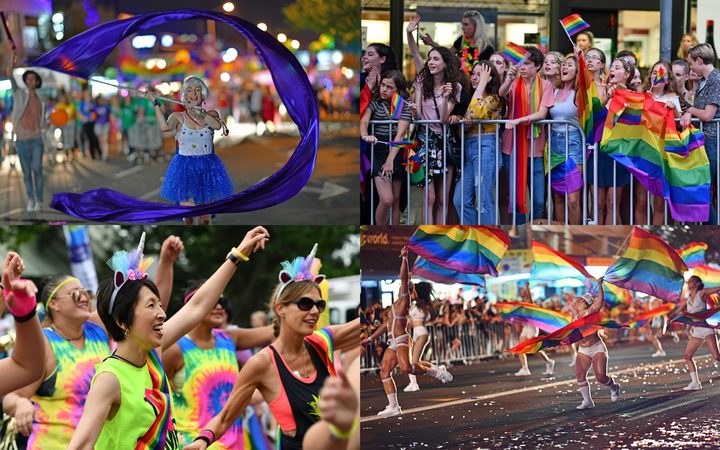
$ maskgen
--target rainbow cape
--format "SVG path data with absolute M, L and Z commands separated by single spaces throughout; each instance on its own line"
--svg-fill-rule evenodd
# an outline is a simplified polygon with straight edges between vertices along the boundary
M 637 328 L 641 326 L 646 322 L 656 317 L 666 315 L 670 313 L 675 307 L 675 305 L 671 303 L 666 303 L 657 308 L 646 312 L 640 315 L 636 318 L 626 323 L 626 326 L 633 328 Z
M 712 288 L 720 286 L 720 269 L 718 269 L 704 264 L 697 266 L 693 269 L 693 274 L 701 278 L 706 288 Z
M 586 136 L 586 144 L 592 144 L 597 143 L 601 138 L 603 126 L 607 112 L 600 100 L 599 93 L 594 78 L 587 68 L 582 52 L 579 57 L 579 63 L 577 79 L 577 87 L 576 102 L 578 109 L 578 115 L 580 124 Z
M 483 275 L 477 274 L 469 274 L 445 268 L 432 263 L 419 256 L 415 263 L 412 271 L 412 275 L 431 281 L 444 284 L 453 284 L 458 283 L 485 287 L 485 280 Z
M 573 318 L 570 315 L 546 309 L 531 303 L 523 302 L 497 302 L 495 306 L 503 319 L 514 321 L 536 327 L 545 332 L 551 333 L 569 324 Z
M 704 265 L 705 261 L 705 252 L 708 247 L 708 243 L 698 242 L 690 242 L 681 249 L 678 252 L 686 264 L 688 268 L 692 268 Z
M 465 226 L 452 226 L 420 225 L 408 242 L 407 247 L 430 262 L 447 269 L 468 274 L 483 274 L 498 275 L 497 266 L 504 255 L 510 244 L 507 234 L 499 228 L 484 226 L 475 227 Z
M 516 44 L 512 42 L 509 42 L 506 47 L 501 53 L 502 56 L 515 66 L 523 62 L 530 54 L 530 52 L 521 46 Z
M 574 259 L 556 250 L 545 244 L 533 240 L 531 248 L 534 259 L 530 276 L 531 279 L 548 280 L 558 280 L 568 278 L 578 278 L 581 276 L 592 281 L 596 281 L 595 277 L 588 273 L 584 266 Z
M 585 29 L 590 28 L 590 25 L 582 19 L 582 17 L 578 14 L 572 14 L 560 20 L 561 23 L 567 34 L 571 37 L 581 31 Z
M 390 103 L 390 112 L 392 120 L 399 120 L 403 109 L 405 104 L 405 100 L 397 92 L 392 95 Z
M 626 249 L 620 258 L 609 268 L 604 276 L 604 281 L 620 287 L 648 294 L 666 301 L 677 302 L 684 282 L 683 273 L 687 271 L 687 267 L 678 253 L 663 240 L 640 228 L 633 227 Z
M 720 307 L 716 307 L 700 313 L 685 313 L 680 315 L 674 319 L 672 321 L 698 327 L 711 328 L 720 328 Z
M 710 207 L 710 169 L 708 159 L 700 140 L 702 133 L 694 128 L 685 129 L 681 134 L 677 132 L 673 112 L 663 103 L 655 101 L 650 92 L 638 93 L 626 90 L 618 90 L 609 103 L 609 110 L 604 126 L 600 149 L 627 168 L 652 195 L 664 197 L 668 203 L 672 218 L 679 221 L 704 222 L 708 220 Z

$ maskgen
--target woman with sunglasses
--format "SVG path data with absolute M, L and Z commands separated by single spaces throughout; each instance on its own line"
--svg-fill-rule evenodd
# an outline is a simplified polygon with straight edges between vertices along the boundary
M 269 344 L 274 337 L 273 327 L 269 325 L 264 327 L 247 329 L 237 328 L 221 330 L 225 317 L 224 308 L 227 301 L 222 295 L 213 308 L 200 323 L 163 353 L 163 365 L 171 385 L 173 401 L 173 412 L 180 445 L 189 444 L 211 419 L 221 411 L 222 406 L 221 401 L 227 398 L 231 392 L 239 370 L 236 352 L 242 350 Z M 242 448 L 244 439 L 242 424 L 242 420 L 237 420 L 213 446 L 218 449 L 229 449 Z M 188 302 L 207 280 L 194 281 L 187 287 L 184 297 L 184 303 Z
M 326 377 L 337 376 L 334 365 L 334 352 L 352 350 L 359 346 L 360 324 L 358 319 L 342 325 L 331 326 L 315 331 L 316 324 L 327 305 L 321 296 L 319 284 L 325 278 L 310 271 L 315 259 L 316 246 L 307 258 L 297 257 L 292 263 L 285 261 L 279 277 L 280 283 L 273 292 L 268 308 L 274 314 L 273 323 L 276 339 L 273 343 L 253 356 L 241 370 L 229 399 L 220 413 L 212 419 L 187 449 L 205 449 L 222 436 L 244 411 L 257 388 L 268 405 L 280 426 L 278 448 L 282 450 L 301 450 L 305 432 L 319 420 L 317 399 Z M 338 439 L 347 440 L 352 431 L 359 424 L 355 423 L 349 430 L 334 429 L 333 433 Z
M 15 418 L 17 431 L 30 438 L 26 449 L 67 448 L 80 419 L 96 366 L 111 353 L 110 343 L 106 329 L 99 317 L 97 310 L 91 311 L 90 295 L 77 278 L 67 275 L 52 277 L 45 283 L 40 297 L 47 310 L 44 349 L 44 375 L 32 383 L 6 396 L 3 403 L 4 411 Z M 157 274 L 157 284 L 163 288 L 163 308 L 166 308 L 170 295 L 167 285 L 171 278 L 168 273 L 182 248 L 182 243 L 179 238 L 172 236 L 165 240 L 162 246 Z

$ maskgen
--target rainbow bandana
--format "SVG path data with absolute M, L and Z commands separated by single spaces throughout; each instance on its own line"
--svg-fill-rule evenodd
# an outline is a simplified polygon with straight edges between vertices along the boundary
M 110 268 L 114 270 L 113 284 L 114 282 L 114 289 L 110 301 L 108 312 L 111 316 L 116 297 L 119 291 L 128 280 L 141 280 L 147 278 L 147 269 L 154 263 L 154 258 L 144 258 L 143 253 L 146 234 L 147 233 L 143 232 L 138 247 L 130 252 L 124 251 L 115 252 L 112 257 L 107 263 Z
M 285 288 L 291 283 L 297 281 L 311 281 L 318 285 L 325 279 L 325 275 L 319 274 L 320 265 L 320 260 L 315 257 L 318 246 L 317 242 L 307 257 L 296 257 L 292 262 L 284 260 L 281 264 L 283 268 L 279 274 L 279 279 L 282 284 L 275 297 L 276 301 L 281 295 Z

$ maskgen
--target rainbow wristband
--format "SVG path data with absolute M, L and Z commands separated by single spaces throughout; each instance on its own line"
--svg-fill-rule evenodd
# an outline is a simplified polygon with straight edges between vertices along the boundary
M 356 417 L 350 429 L 344 432 L 338 429 L 334 424 L 328 422 L 330 433 L 335 439 L 347 441 L 353 433 L 357 428 L 360 423 Z
M 239 250 L 238 248 L 234 247 L 231 250 L 232 253 L 239 258 L 246 262 L 249 261 L 249 257 Z

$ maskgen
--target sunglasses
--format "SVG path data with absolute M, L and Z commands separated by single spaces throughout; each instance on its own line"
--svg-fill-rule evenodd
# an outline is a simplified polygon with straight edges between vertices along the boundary
M 325 310 L 327 303 L 325 300 L 321 300 L 315 301 L 308 297 L 303 297 L 299 299 L 289 303 L 296 304 L 301 311 L 309 311 L 315 306 L 321 314 Z
M 78 288 L 71 291 L 69 294 L 72 299 L 75 303 L 78 303 L 83 296 L 85 296 L 89 299 L 90 298 L 90 294 L 87 290 Z

